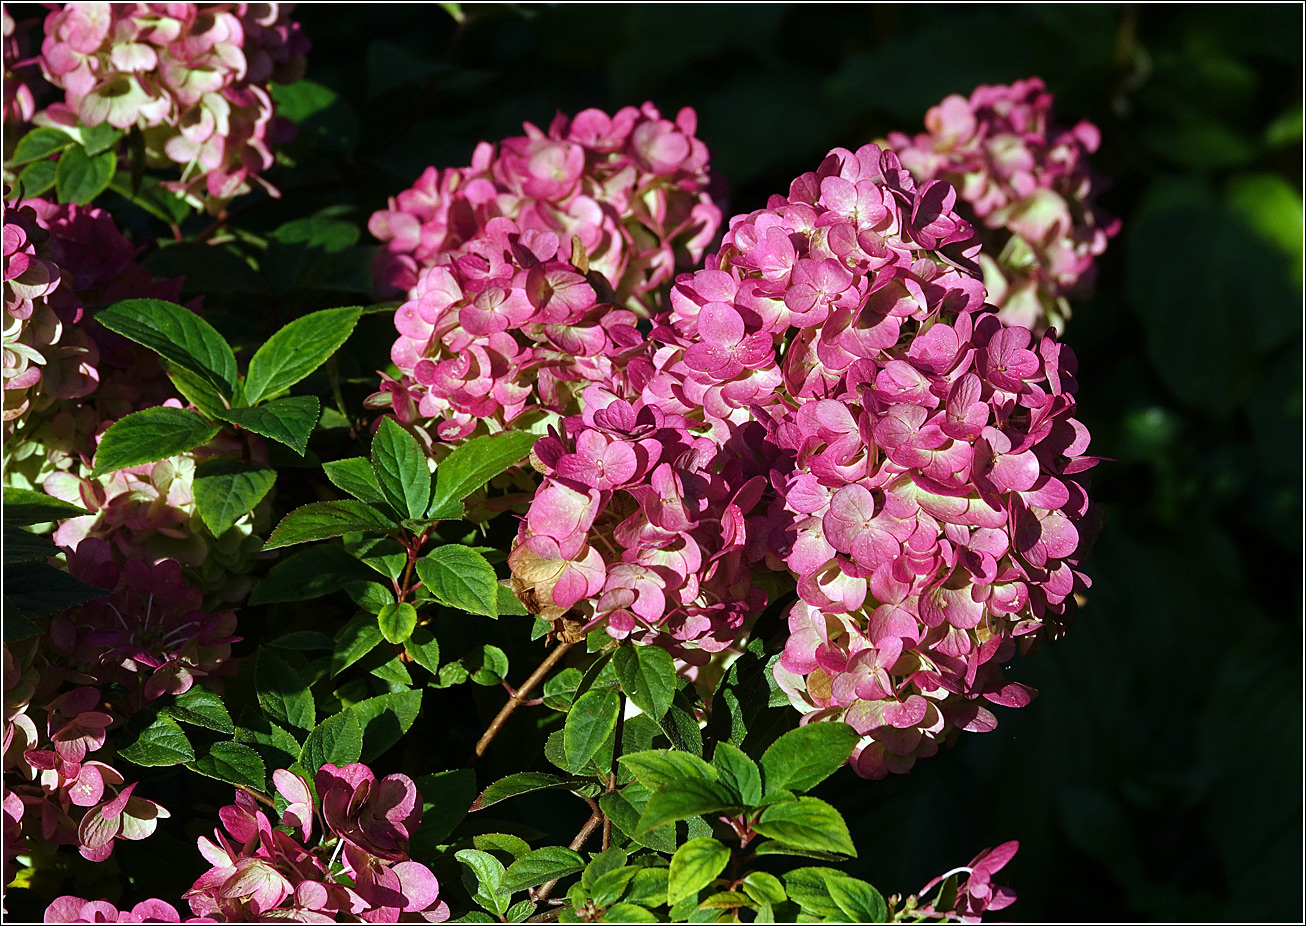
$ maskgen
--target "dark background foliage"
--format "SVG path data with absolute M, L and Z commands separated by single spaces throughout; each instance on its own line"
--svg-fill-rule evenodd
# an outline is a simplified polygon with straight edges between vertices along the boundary
M 1076 307 L 1066 339 L 1080 356 L 1080 413 L 1106 461 L 1095 471 L 1092 495 L 1106 507 L 1106 525 L 1087 568 L 1095 582 L 1072 633 L 1010 669 L 1042 693 L 1028 709 L 1002 711 L 997 732 L 969 736 L 906 775 L 871 783 L 841 772 L 818 792 L 847 815 L 860 855 L 847 869 L 886 892 L 908 892 L 987 847 L 1015 837 L 1023 849 L 1002 877 L 1021 897 L 1003 916 L 1015 920 L 1296 920 L 1302 913 L 1302 8 L 1296 5 L 1114 6 L 670 5 L 465 6 L 462 26 L 437 5 L 303 5 L 297 13 L 313 43 L 307 79 L 282 105 L 302 128 L 273 177 L 284 198 L 249 197 L 234 204 L 229 225 L 269 240 L 259 273 L 235 256 L 243 242 L 219 249 L 190 244 L 161 248 L 148 259 L 156 274 L 187 273 L 189 292 L 205 294 L 207 316 L 235 341 L 255 345 L 275 326 L 307 310 L 368 300 L 366 217 L 430 166 L 466 165 L 476 141 L 518 134 L 523 119 L 546 127 L 554 112 L 655 102 L 667 115 L 690 104 L 728 191 L 727 215 L 756 209 L 834 146 L 854 148 L 894 130 L 920 131 L 925 110 L 948 94 L 1039 74 L 1055 94 L 1061 120 L 1092 119 L 1103 131 L 1094 167 L 1112 182 L 1101 203 L 1125 223 L 1102 260 L 1096 298 Z M 500 688 L 461 686 L 437 694 L 395 761 L 414 774 L 458 766 L 504 697 Z M 149 873 L 136 889 L 175 899 L 190 885 L 194 840 L 211 823 L 175 818 L 152 839 L 120 849 L 123 868 Z M 356 416 L 394 337 L 388 314 L 368 315 L 338 363 L 345 410 Z M 435 628 L 447 661 L 491 641 L 507 648 L 518 681 L 540 656 L 524 634 L 441 616 Z M 314 608 L 250 610 L 251 640 L 348 618 Z M 543 733 L 520 718 L 490 758 L 501 774 L 536 764 Z M 565 842 L 585 815 L 557 801 L 520 799 L 520 819 Z M 365 452 L 367 439 L 326 422 L 314 445 L 323 459 Z M 206 809 L 230 792 L 158 794 L 165 807 Z M 143 239 L 164 231 L 155 219 L 124 208 L 120 218 Z M 311 478 L 285 496 L 286 507 L 315 498 Z M 187 233 L 203 231 L 209 219 L 190 217 Z
M 309 78 L 337 90 L 357 121 L 357 144 L 344 138 L 336 169 L 354 179 L 360 219 L 429 165 L 464 165 L 476 140 L 515 134 L 524 118 L 545 126 L 554 113 L 653 101 L 666 113 L 691 104 L 729 191 L 728 215 L 757 208 L 836 145 L 854 147 L 894 130 L 919 131 L 925 110 L 949 93 L 1038 74 L 1048 83 L 1064 121 L 1089 118 L 1103 129 L 1095 166 L 1113 182 L 1102 201 L 1125 225 L 1103 258 L 1097 297 L 1076 309 L 1067 337 L 1081 360 L 1081 413 L 1105 462 L 1095 473 L 1094 494 L 1107 508 L 1106 526 L 1088 567 L 1095 583 L 1073 632 L 1012 669 L 1043 692 L 1029 709 L 1004 712 L 996 732 L 968 738 L 905 776 L 876 783 L 841 774 L 822 793 L 849 817 L 861 855 L 849 870 L 888 891 L 908 891 L 988 845 L 1017 837 L 1023 850 L 1005 874 L 1022 899 L 1003 914 L 1017 920 L 1294 919 L 1301 912 L 1301 427 L 1301 8 L 1294 6 L 1069 7 L 585 5 L 550 8 L 465 7 L 471 21 L 459 29 L 439 7 L 303 7 L 300 13 L 315 44 Z

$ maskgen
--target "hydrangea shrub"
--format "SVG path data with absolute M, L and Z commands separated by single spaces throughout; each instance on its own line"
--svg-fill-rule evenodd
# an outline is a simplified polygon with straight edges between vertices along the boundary
M 1050 99 L 1037 80 L 948 99 L 927 116 L 928 135 L 836 150 L 757 209 L 721 223 L 721 195 L 692 108 L 666 119 L 653 104 L 577 114 L 476 149 L 468 168 L 430 168 L 371 217 L 377 304 L 345 307 L 299 292 L 257 339 L 177 278 L 154 275 L 147 226 L 213 254 L 239 240 L 260 272 L 285 253 L 255 234 L 186 235 L 174 214 L 144 207 L 133 189 L 72 189 L 73 164 L 115 172 L 119 154 L 181 169 L 161 187 L 213 212 L 247 191 L 266 198 L 278 127 L 269 87 L 301 77 L 308 43 L 283 4 L 77 4 L 53 9 L 40 25 L 5 18 L 6 126 L 24 134 L 6 153 L 4 390 L 5 586 L 3 805 L 6 885 L 42 897 L 46 922 L 498 921 L 974 921 L 1016 899 L 992 879 L 1017 851 L 1008 841 L 903 897 L 832 868 L 858 851 L 841 814 L 812 790 L 833 775 L 899 773 L 1034 696 L 1001 668 L 1071 627 L 1098 519 L 1088 493 L 1089 432 L 1076 418 L 1075 356 L 1055 330 L 1116 226 L 1091 206 L 1093 129 L 1048 130 Z M 195 846 L 179 896 L 151 897 L 97 880 L 161 831 Z M 542 789 L 568 793 L 581 829 L 520 837 L 480 811 Z M 372 395 L 348 409 L 337 351 L 389 342 Z M 442 771 L 419 740 L 433 730 L 457 749 L 470 722 L 466 762 Z M 539 665 L 509 685 L 509 653 L 534 652 Z M 476 685 L 485 717 L 463 716 Z

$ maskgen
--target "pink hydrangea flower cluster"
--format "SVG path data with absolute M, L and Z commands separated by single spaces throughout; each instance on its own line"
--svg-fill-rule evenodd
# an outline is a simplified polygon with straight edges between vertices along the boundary
M 959 211 L 985 229 L 981 261 L 990 302 L 998 307 L 1003 323 L 1030 328 L 1037 334 L 1052 326 L 1062 330 L 1070 313 L 1068 299 L 1088 295 L 1095 277 L 1095 259 L 1105 251 L 1109 238 L 1117 233 L 1121 224 L 1094 204 L 1103 182 L 1089 170 L 1088 157 L 1099 148 L 1100 134 L 1095 125 L 1085 120 L 1068 129 L 1053 123 L 1053 97 L 1038 77 L 1005 86 L 979 86 L 967 98 L 953 94 L 927 112 L 925 133 L 914 136 L 892 132 L 888 141 L 917 180 L 946 179 L 955 186 L 960 195 Z
M 399 420 L 412 424 L 434 423 L 435 436 L 445 441 L 468 437 L 485 418 L 503 426 L 532 410 L 565 411 L 572 403 L 574 393 L 586 382 L 603 380 L 612 376 L 614 357 L 641 343 L 633 311 L 615 308 L 603 277 L 559 257 L 561 245 L 556 233 L 522 229 L 510 218 L 492 218 L 482 234 L 465 245 L 451 264 L 436 266 L 425 272 L 395 317 L 400 336 L 392 348 L 392 360 L 406 374 L 402 382 L 387 381 L 381 386 Z
M 287 130 L 276 122 L 268 82 L 290 83 L 302 77 L 309 42 L 289 17 L 292 4 L 118 4 L 92 2 L 66 4 L 46 17 L 40 62 L 47 80 L 66 92 L 66 102 L 51 106 L 44 115 L 54 123 L 94 126 L 106 123 L 120 129 L 139 128 L 144 136 L 147 154 L 153 166 L 180 166 L 182 178 L 165 184 L 194 203 L 213 211 L 257 182 L 274 195 L 277 191 L 259 175 L 273 165 L 271 147 Z
M 639 108 L 625 107 L 611 117 L 597 109 L 584 110 L 571 119 L 559 113 L 545 133 L 530 123 L 523 124 L 526 135 L 477 145 L 469 168 L 427 169 L 415 184 L 371 217 L 368 229 L 385 244 L 375 268 L 378 285 L 387 295 L 412 291 L 429 267 L 453 262 L 459 249 L 483 233 L 491 218 L 512 218 L 522 231 L 552 232 L 561 244 L 560 260 L 570 255 L 572 237 L 580 238 L 592 268 L 609 280 L 619 304 L 646 296 L 671 278 L 675 270 L 695 265 L 715 236 L 722 217 L 709 195 L 708 150 L 695 134 L 697 119 L 693 109 L 682 109 L 673 122 L 664 118 L 651 102 Z
M 520 426 L 536 412 L 569 413 L 582 383 L 606 381 L 627 351 L 642 343 L 634 324 L 654 306 L 656 293 L 677 270 L 697 263 L 719 228 L 721 213 L 708 194 L 707 149 L 695 135 L 696 114 L 685 108 L 672 123 L 649 104 L 624 108 L 612 117 L 591 108 L 570 119 L 559 114 L 546 133 L 527 123 L 525 136 L 479 145 L 468 169 L 430 170 L 370 220 L 369 229 L 385 243 L 376 268 L 381 287 L 409 294 L 395 317 L 400 336 L 391 353 L 402 378 L 384 382 L 373 406 L 391 405 L 399 419 L 411 424 L 433 420 L 434 437 L 448 441 L 471 435 L 478 419 Z
M 356 763 L 340 767 L 326 763 L 313 781 L 320 801 L 315 814 L 313 793 L 304 779 L 286 770 L 273 771 L 273 783 L 286 804 L 276 829 L 250 793 L 237 790 L 235 803 L 219 809 L 221 828 L 214 831 L 214 838 L 199 837 L 199 850 L 212 867 L 185 894 L 194 916 L 185 922 L 243 922 L 284 919 L 300 922 L 336 922 L 338 918 L 376 922 L 443 922 L 451 916 L 448 905 L 439 898 L 439 883 L 428 867 L 409 858 L 409 842 L 421 822 L 422 798 L 411 779 L 399 773 L 379 778 L 363 764 Z M 180 922 L 176 908 L 154 899 L 121 913 L 108 903 L 68 896 L 57 899 L 46 911 L 46 922 L 125 922 Z M 316 847 L 308 847 L 319 820 L 321 836 Z
M 116 562 L 108 542 L 97 538 L 85 538 L 69 554 L 69 570 L 76 578 L 110 591 L 110 595 L 57 614 L 50 621 L 47 640 L 51 654 L 100 684 L 120 684 L 128 693 L 119 710 L 132 711 L 165 694 L 179 695 L 189 690 L 197 678 L 208 678 L 207 687 L 221 691 L 220 676 L 233 674 L 235 665 L 230 658 L 236 619 L 233 610 L 211 613 L 202 608 L 202 593 L 187 584 L 175 559 L 153 563 L 131 558 L 122 565 Z
M 76 845 L 83 856 L 92 861 L 107 860 L 117 839 L 138 840 L 148 837 L 168 812 L 155 802 L 135 795 L 136 783 L 127 784 L 121 774 L 109 764 L 91 757 L 105 745 L 108 728 L 120 718 L 103 702 L 100 690 L 87 684 L 59 692 L 64 683 L 82 678 L 76 673 L 46 663 L 39 637 L 4 645 L 5 723 L 3 747 L 6 881 L 12 880 L 14 857 L 25 851 L 30 841 L 46 845 Z
M 554 623 L 592 625 L 602 620 L 611 636 L 661 645 L 695 666 L 731 644 L 767 601 L 765 593 L 751 584 L 745 518 L 762 495 L 766 482 L 745 442 L 760 435 L 760 428 L 742 429 L 724 446 L 717 446 L 708 424 L 688 418 L 677 399 L 656 394 L 659 387 L 674 388 L 675 376 L 655 366 L 671 352 L 631 362 L 629 376 L 648 381 L 630 401 L 597 384 L 584 391 L 585 410 L 535 445 L 533 460 L 546 476 L 522 522 L 509 562 L 518 594 L 531 610 Z
M 547 480 L 537 493 L 509 560 L 520 596 L 537 613 L 606 622 L 615 636 L 659 628 L 692 601 L 695 632 L 667 635 L 714 650 L 729 644 L 764 603 L 742 566 L 789 573 L 799 593 L 777 679 L 809 720 L 846 720 L 865 737 L 853 760 L 858 773 L 873 777 L 904 770 L 957 729 L 991 729 L 995 720 L 977 699 L 1018 706 L 1029 701 L 1029 689 L 1002 680 L 999 665 L 1043 635 L 1060 633 L 1074 615 L 1074 594 L 1088 585 L 1077 567 L 1091 533 L 1085 481 L 1087 432 L 1073 417 L 1074 359 L 1051 335 L 1033 343 L 1029 330 L 1002 327 L 978 277 L 976 233 L 955 211 L 956 192 L 944 181 L 916 185 L 893 153 L 871 145 L 854 152 L 838 149 L 760 211 L 733 219 L 721 250 L 702 271 L 680 277 L 644 355 L 630 359 L 622 377 L 585 392 L 586 410 L 535 449 Z M 723 610 L 697 572 L 710 563 L 720 568 L 732 596 Z

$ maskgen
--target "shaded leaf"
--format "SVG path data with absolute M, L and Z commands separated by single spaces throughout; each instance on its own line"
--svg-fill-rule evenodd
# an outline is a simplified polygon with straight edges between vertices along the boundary
M 237 369 L 235 357 L 227 343 L 215 329 L 191 310 L 167 301 L 154 299 L 130 299 L 115 303 L 99 311 L 94 317 L 100 324 L 150 349 L 175 366 L 193 373 L 217 388 L 223 397 L 229 399 L 233 396 L 237 382 Z

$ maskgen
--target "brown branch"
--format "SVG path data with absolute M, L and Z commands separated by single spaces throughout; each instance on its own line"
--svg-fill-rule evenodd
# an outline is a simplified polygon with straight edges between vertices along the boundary
M 606 819 L 596 801 L 590 798 L 584 798 L 592 809 L 592 814 L 572 841 L 569 847 L 572 851 L 579 851 L 595 830 Z M 536 903 L 542 902 L 548 898 L 559 879 L 555 879 L 540 886 L 537 892 L 532 892 L 530 899 Z
M 473 763 L 483 755 L 510 715 L 526 700 L 526 696 L 544 677 L 574 644 L 570 642 L 560 642 L 524 683 L 515 692 L 493 720 L 475 746 L 474 754 L 469 764 Z

